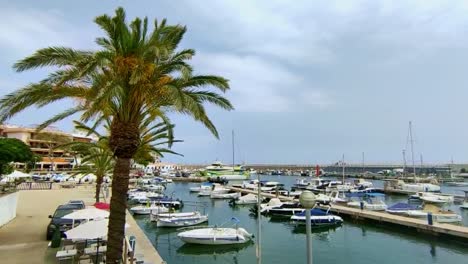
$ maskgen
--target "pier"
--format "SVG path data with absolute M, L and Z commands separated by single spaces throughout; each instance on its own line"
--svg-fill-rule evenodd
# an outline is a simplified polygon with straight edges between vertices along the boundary
M 383 212 L 364 210 L 333 204 L 331 207 L 330 211 L 340 215 L 348 216 L 355 219 L 359 219 L 375 221 L 389 224 L 402 226 L 415 229 L 419 231 L 438 236 L 441 235 L 449 236 L 460 239 L 467 240 L 468 242 L 468 227 L 450 224 L 440 223 L 434 222 L 433 225 L 429 225 L 426 220 L 418 219 L 395 215 Z M 262 193 L 262 197 L 277 198 L 283 201 L 298 201 L 293 198 L 269 193 Z M 252 190 L 227 186 L 230 190 L 245 193 L 257 194 L 257 190 Z

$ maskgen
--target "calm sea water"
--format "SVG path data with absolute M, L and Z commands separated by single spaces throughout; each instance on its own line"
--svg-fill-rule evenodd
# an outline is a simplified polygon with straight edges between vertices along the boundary
M 414 231 L 383 225 L 371 224 L 345 219 L 345 223 L 340 227 L 333 229 L 318 230 L 313 232 L 313 257 L 314 263 L 327 264 L 373 264 L 377 263 L 382 264 L 408 263 L 417 264 L 438 263 L 457 264 L 468 263 L 468 245 L 458 241 L 420 234 Z M 202 246 L 185 244 L 176 237 L 177 231 L 169 228 L 157 228 L 155 223 L 150 222 L 148 216 L 135 217 L 137 221 L 165 261 L 170 264 L 195 263 L 204 263 L 208 264 L 221 263 L 256 263 L 256 247 L 255 243 L 239 246 Z M 287 221 L 262 217 L 262 251 L 263 263 L 301 264 L 306 262 L 305 247 L 305 228 L 295 226 Z M 167 186 L 166 193 L 186 201 L 185 211 L 191 211 L 197 209 L 210 215 L 209 225 L 231 226 L 229 219 L 234 216 L 240 220 L 240 225 L 256 235 L 256 219 L 250 215 L 249 206 L 239 207 L 229 207 L 227 200 L 212 200 L 208 197 L 197 197 L 196 193 L 189 193 L 189 187 L 198 185 L 191 183 L 174 183 Z M 262 179 L 274 180 L 282 182 L 287 186 L 291 186 L 295 181 L 296 177 L 284 176 L 262 176 Z M 387 196 L 387 204 L 406 200 L 405 196 Z M 463 216 L 465 225 L 468 225 L 468 211 L 459 212 L 456 205 L 452 208 Z M 204 203 L 205 207 L 190 206 L 188 201 Z M 380 188 L 381 182 L 377 181 L 373 184 Z M 447 191 L 456 192 L 456 188 L 452 188 Z

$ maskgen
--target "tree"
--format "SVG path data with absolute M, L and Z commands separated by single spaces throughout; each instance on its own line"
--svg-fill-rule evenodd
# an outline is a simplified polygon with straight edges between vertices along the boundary
M 96 42 L 102 49 L 95 51 L 84 51 L 63 47 L 50 47 L 38 50 L 32 55 L 17 62 L 13 67 L 19 72 L 31 69 L 54 66 L 59 68 L 41 81 L 27 86 L 4 96 L 0 101 L 0 123 L 32 105 L 39 107 L 65 99 L 73 99 L 77 104 L 46 121 L 39 127 L 43 127 L 80 112 L 80 121 L 97 120 L 96 125 L 105 117 L 111 119 L 109 142 L 109 146 L 116 160 L 113 173 L 112 193 L 109 222 L 108 243 L 106 258 L 108 263 L 116 263 L 121 260 L 126 211 L 126 199 L 128 188 L 131 159 L 136 155 L 141 138 L 140 127 L 146 116 L 153 120 L 157 118 L 168 120 L 167 112 L 179 113 L 190 116 L 203 124 L 218 138 L 217 130 L 207 115 L 204 103 L 210 103 L 227 110 L 234 109 L 229 101 L 217 92 L 206 88 L 211 87 L 223 92 L 229 89 L 228 81 L 222 77 L 210 75 L 194 75 L 192 67 L 188 62 L 196 53 L 191 49 L 177 49 L 186 31 L 186 27 L 179 25 L 167 25 L 165 20 L 155 22 L 152 30 L 148 30 L 148 19 L 137 18 L 127 25 L 124 9 L 119 7 L 113 17 L 103 15 L 96 18 L 95 22 L 105 32 L 105 36 L 97 38 Z
M 41 132 L 36 135 L 36 139 L 41 140 L 43 144 L 47 145 L 48 151 L 48 155 L 47 155 L 51 164 L 50 168 L 52 172 L 55 168 L 54 167 L 54 152 L 57 148 L 56 147 L 58 146 L 66 143 L 71 141 L 73 140 L 69 137 L 61 134 L 55 133 L 47 132 L 43 131 L 45 132 Z
M 34 156 L 29 147 L 25 143 L 20 140 L 13 138 L 0 138 L 0 174 L 6 174 L 11 172 L 11 167 L 8 165 L 12 162 L 21 162 L 25 163 L 33 161 Z

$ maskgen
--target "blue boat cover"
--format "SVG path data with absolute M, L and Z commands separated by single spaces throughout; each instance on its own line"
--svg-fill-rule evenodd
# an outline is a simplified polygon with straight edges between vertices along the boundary
M 393 211 L 400 210 L 415 210 L 419 209 L 419 206 L 415 205 L 413 205 L 406 203 L 397 203 L 387 208 L 389 210 L 395 210 Z
M 385 195 L 386 194 L 378 193 L 369 193 L 357 192 L 355 193 L 348 193 L 347 192 L 346 197 L 384 197 Z
M 324 216 L 328 215 L 327 212 L 320 209 L 311 209 L 311 216 Z M 296 214 L 296 216 L 305 216 L 305 211 L 306 213 L 305 209 L 303 212 Z

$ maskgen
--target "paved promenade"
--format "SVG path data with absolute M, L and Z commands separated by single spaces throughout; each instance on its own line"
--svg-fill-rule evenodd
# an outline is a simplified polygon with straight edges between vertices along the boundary
M 0 228 L 0 263 L 18 264 L 29 263 L 34 264 L 53 263 L 57 263 L 55 257 L 56 249 L 52 249 L 48 248 L 49 241 L 46 240 L 46 229 L 50 220 L 47 216 L 53 213 L 57 206 L 73 199 L 78 199 L 83 200 L 88 205 L 94 204 L 94 185 L 88 185 L 70 189 L 36 190 L 20 191 L 19 196 L 17 210 L 17 217 L 5 225 Z M 128 213 L 127 220 L 130 226 L 127 230 L 127 235 L 134 235 L 137 239 L 137 255 L 144 256 L 145 263 L 159 264 L 164 263 L 158 253 L 130 215 Z

